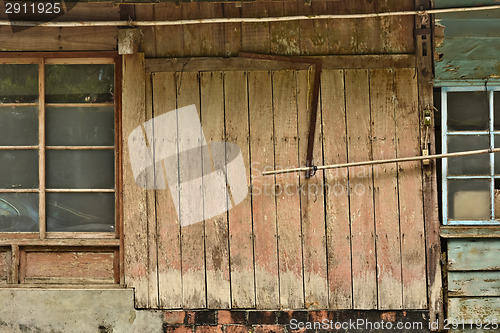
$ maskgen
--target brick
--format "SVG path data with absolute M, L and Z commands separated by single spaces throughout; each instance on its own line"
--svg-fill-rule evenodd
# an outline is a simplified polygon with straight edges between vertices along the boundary
M 253 333 L 284 333 L 285 331 L 284 326 L 282 325 L 256 325 L 255 324 Z
M 163 332 L 166 333 L 192 333 L 193 331 L 193 327 L 191 326 L 170 326 L 166 324 L 163 324 Z
M 195 332 L 198 333 L 223 333 L 224 331 L 223 325 L 219 325 L 217 326 L 195 326 Z
M 219 310 L 218 313 L 218 323 L 221 324 L 245 324 L 246 322 L 246 312 L 244 311 L 237 311 Z
M 194 325 L 216 325 L 217 323 L 217 318 L 216 311 L 210 310 L 204 310 L 202 311 L 186 311 L 185 319 L 184 322 L 185 324 Z
M 252 328 L 251 326 L 241 325 L 226 325 L 226 333 L 246 333 L 253 332 Z
M 168 324 L 180 324 L 184 323 L 185 317 L 185 312 L 183 311 L 165 311 L 164 314 L 164 322 Z
M 275 324 L 276 322 L 276 317 L 277 313 L 274 311 L 249 311 L 248 314 L 248 323 L 252 325 L 255 324 Z
M 306 322 L 308 319 L 308 312 L 306 311 L 282 311 L 278 313 L 278 324 L 288 325 L 292 319 L 296 319 L 299 322 Z

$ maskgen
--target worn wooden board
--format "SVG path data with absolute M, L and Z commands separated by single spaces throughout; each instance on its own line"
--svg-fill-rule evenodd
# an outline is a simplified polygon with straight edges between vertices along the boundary
M 456 320 L 461 322 L 463 320 L 467 323 L 474 322 L 477 320 L 482 322 L 484 324 L 487 319 L 491 323 L 494 319 L 498 324 L 498 309 L 500 309 L 500 297 L 485 297 L 483 298 L 449 298 L 448 303 L 448 320 Z
M 22 51 L 26 50 L 31 51 L 100 51 L 105 50 L 112 51 L 117 50 L 118 27 L 95 27 L 73 28 L 58 28 L 36 27 L 14 33 L 12 33 L 10 26 L 2 26 L 0 29 L 0 51 Z
M 348 185 L 348 169 L 331 169 L 325 171 L 325 209 L 327 248 L 329 309 L 352 309 L 351 243 L 351 236 L 349 212 Z M 325 164 L 347 163 L 347 147 L 345 114 L 344 75 L 343 70 L 327 70 L 322 72 L 321 81 L 321 97 L 322 141 Z
M 352 247 L 353 304 L 355 309 L 372 309 L 377 307 L 377 294 L 375 232 L 373 196 L 372 166 L 358 167 L 349 168 L 350 212 Z M 370 119 L 369 80 L 367 70 L 345 70 L 345 79 L 346 120 L 348 144 L 348 162 L 364 161 L 372 159 L 372 155 L 370 138 L 371 134 Z
M 224 82 L 226 141 L 238 145 L 244 160 L 247 180 L 249 188 L 249 193 L 243 201 L 229 211 L 229 236 L 231 272 L 231 302 L 232 308 L 255 308 L 255 286 L 253 236 L 252 209 L 252 197 L 250 171 L 251 173 L 248 103 L 247 72 L 225 72 Z
M 268 53 L 270 52 L 270 45 L 269 22 L 257 23 L 242 23 L 241 38 L 241 51 L 245 52 Z M 241 9 L 241 17 L 267 17 L 268 15 L 267 2 L 255 2 L 246 4 Z
M 208 56 L 215 56 L 223 54 L 224 46 L 224 25 L 220 23 L 216 24 L 206 24 L 200 25 L 201 49 L 201 55 Z M 223 9 L 223 4 L 221 3 L 200 2 L 200 18 L 220 18 L 224 16 Z
M 448 292 L 449 296 L 500 296 L 500 271 L 486 271 L 482 272 L 478 271 L 469 272 L 457 271 L 452 271 L 448 273 Z
M 290 55 L 295 55 L 300 54 L 300 26 L 299 22 L 269 22 L 269 29 L 271 48 L 271 53 L 275 54 Z M 274 17 L 288 15 L 297 15 L 297 3 L 294 1 L 289 1 L 287 2 L 269 2 L 268 9 L 269 16 Z
M 496 239 L 448 239 L 448 270 L 500 270 L 500 242 Z
M 139 188 L 135 182 L 130 163 L 131 159 L 144 159 L 143 152 L 129 152 L 127 140 L 132 131 L 146 121 L 144 54 L 123 55 L 122 110 L 123 156 L 123 215 L 124 237 L 124 258 L 125 282 L 127 286 L 135 288 L 135 306 L 139 308 L 147 308 L 148 298 L 148 268 L 147 255 L 148 251 L 147 236 L 147 211 L 146 190 Z
M 401 253 L 398 198 L 397 168 L 396 163 L 373 165 L 374 208 L 376 231 L 377 272 L 378 302 L 378 309 L 402 309 L 402 301 Z M 395 134 L 396 128 L 395 119 L 394 72 L 390 70 L 370 70 L 370 96 L 372 128 L 372 140 L 373 160 L 396 158 L 396 139 Z
M 159 304 L 158 277 L 158 259 L 157 236 L 156 196 L 156 192 L 153 188 L 158 178 L 156 174 L 160 172 L 155 166 L 153 182 L 151 184 L 147 184 L 147 189 L 146 193 L 148 228 L 147 226 L 148 248 L 148 308 L 158 308 Z M 145 85 L 146 121 L 153 119 L 153 91 L 152 74 L 146 74 Z M 156 147 L 156 140 L 152 140 L 148 138 L 149 145 L 152 150 L 153 161 L 155 159 Z
M 280 306 L 287 309 L 304 308 L 303 275 L 302 246 L 300 194 L 298 190 L 299 182 L 299 175 L 295 173 L 276 175 L 276 213 L 278 225 L 278 239 Z M 295 73 L 291 71 L 275 71 L 272 76 L 273 84 L 273 98 L 275 158 L 275 168 L 284 168 L 298 164 L 297 110 Z
M 9 264 L 9 252 L 5 251 L 0 251 L 0 283 L 6 283 L 8 278 Z
M 173 26 L 159 26 L 155 27 L 156 31 L 156 57 L 176 57 L 184 55 L 184 33 L 183 26 L 179 25 L 175 25 Z M 155 20 L 173 20 L 182 18 L 182 9 L 180 3 L 168 2 L 155 5 Z
M 426 281 L 424 224 L 423 215 L 421 162 L 398 163 L 398 175 L 401 242 L 403 290 L 403 304 L 404 308 L 422 309 L 427 307 Z M 395 72 L 396 116 L 396 129 L 397 157 L 420 156 L 420 123 L 418 107 L 418 92 L 416 78 L 414 69 L 400 69 Z
M 205 224 L 205 235 L 207 306 L 209 308 L 219 309 L 230 308 L 231 304 L 230 272 L 229 261 L 229 234 L 227 214 L 226 212 L 211 218 L 205 217 L 210 214 L 211 207 L 204 206 Z M 201 110 L 200 109 L 202 128 L 208 143 L 215 142 L 223 142 L 225 138 L 225 120 L 223 76 L 222 72 L 209 72 L 200 74 Z M 227 204 L 229 199 L 225 193 L 213 192 L 204 183 L 204 202 L 208 202 L 209 197 L 214 196 L 218 199 L 226 202 L 226 211 L 228 207 Z M 203 164 L 203 174 L 207 176 L 216 171 L 213 165 Z
M 170 190 L 172 189 L 156 190 L 156 212 L 157 234 L 158 258 L 158 274 L 159 308 L 180 308 L 182 305 L 182 284 L 181 261 L 180 226 L 176 210 Z M 167 73 L 153 73 L 153 109 L 155 117 L 172 111 L 176 109 L 176 80 L 175 73 L 171 72 Z M 161 169 L 157 171 L 162 173 L 165 180 L 167 177 L 165 167 L 162 162 Z M 177 133 L 171 133 L 170 139 L 177 141 Z M 162 150 L 162 141 L 158 141 L 156 149 Z M 168 187 L 173 184 L 167 184 Z
M 114 283 L 114 279 L 113 252 L 92 252 L 73 251 L 69 252 L 21 252 L 20 283 L 46 283 L 53 284 L 62 283 Z
M 202 308 L 206 306 L 206 288 L 205 265 L 205 242 L 204 221 L 181 227 L 181 244 L 183 295 L 183 308 Z M 180 220 L 182 225 L 183 218 L 189 220 L 191 216 L 198 216 L 203 214 L 203 202 L 195 202 L 183 194 L 186 190 L 181 183 L 193 178 L 196 175 L 201 175 L 202 171 L 201 148 L 198 155 L 194 153 L 190 155 L 191 160 L 179 159 L 180 189 L 180 205 L 181 213 Z M 199 83 L 198 73 L 177 73 L 177 107 L 179 108 L 195 104 L 199 116 L 200 108 Z M 192 142 L 183 143 L 181 140 L 193 140 L 190 138 L 181 139 L 182 133 L 181 128 L 189 125 L 179 123 L 179 146 L 184 145 L 192 146 L 196 144 Z M 188 191 L 199 191 L 200 194 L 202 190 L 201 185 L 198 189 L 191 187 Z M 182 216 L 184 212 L 187 216 Z M 195 196 L 199 193 L 193 193 Z
M 276 203 L 273 193 L 275 182 L 274 177 L 262 176 L 262 171 L 273 169 L 275 164 L 273 125 L 273 107 L 271 74 L 267 72 L 248 72 L 248 96 L 249 110 L 250 144 L 252 191 L 252 214 L 254 229 L 255 290 L 256 298 L 256 308 L 261 309 L 279 308 L 279 286 L 278 265 Z
M 300 187 L 300 206 L 302 222 L 304 286 L 305 307 L 309 309 L 328 309 L 328 292 L 326 240 L 324 198 L 323 172 L 319 172 L 311 178 L 307 179 L 302 171 L 299 175 Z M 298 71 L 296 75 L 297 89 L 297 123 L 299 143 L 299 166 L 306 166 L 308 140 L 311 110 L 308 104 L 312 94 L 312 83 L 315 72 Z M 313 160 L 314 165 L 323 163 L 323 151 L 321 143 L 321 109 L 318 105 L 318 114 L 314 142 L 315 146 Z
M 224 26 L 224 56 L 233 56 L 237 54 L 241 49 L 241 35 L 242 31 L 241 27 L 241 23 L 225 23 Z M 241 13 L 241 7 L 239 7 L 234 3 L 223 3 L 223 12 L 225 17 L 235 18 L 240 17 Z
M 302 54 L 328 54 L 329 50 L 329 41 L 328 20 L 309 20 L 300 22 L 300 49 Z M 297 1 L 298 7 L 298 11 L 300 15 L 314 15 L 327 12 L 327 1 L 323 0 L 309 2 L 301 1 Z
M 144 53 L 146 58 L 151 58 L 156 57 L 156 27 L 152 26 L 145 26 L 140 28 L 141 32 L 141 49 L 140 51 Z M 136 20 L 141 21 L 153 21 L 155 18 L 155 5 L 144 5 L 140 6 L 135 6 L 135 14 Z
M 183 25 L 184 50 L 184 54 L 188 54 L 194 56 L 201 56 L 201 42 L 200 25 Z M 192 19 L 200 17 L 200 2 L 188 2 L 182 4 L 182 19 Z

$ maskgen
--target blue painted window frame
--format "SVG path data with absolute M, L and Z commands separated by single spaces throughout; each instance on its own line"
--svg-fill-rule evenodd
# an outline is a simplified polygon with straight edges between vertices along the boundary
M 495 207 L 494 206 L 494 179 L 500 179 L 500 175 L 495 176 L 494 163 L 494 153 L 489 153 L 490 174 L 485 176 L 448 176 L 448 158 L 442 159 L 442 213 L 444 225 L 500 225 L 500 220 L 496 220 L 494 214 Z M 441 87 L 441 103 L 442 149 L 442 153 L 448 153 L 448 148 L 447 143 L 448 135 L 489 135 L 490 143 L 490 147 L 495 147 L 495 135 L 500 135 L 500 130 L 494 131 L 494 91 L 500 92 L 500 85 L 493 86 L 483 85 L 480 86 Z M 448 179 L 485 179 L 489 180 L 490 200 L 490 219 L 486 220 L 462 220 L 448 219 Z M 489 123 L 488 130 L 484 131 L 448 131 L 447 120 L 448 116 L 447 99 L 448 92 L 476 92 L 484 91 L 488 92 L 489 116 Z M 496 146 L 500 148 L 500 141 Z

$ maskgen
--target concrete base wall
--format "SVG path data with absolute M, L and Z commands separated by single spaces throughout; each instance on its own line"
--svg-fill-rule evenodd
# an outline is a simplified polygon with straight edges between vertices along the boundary
M 87 333 L 151 333 L 162 332 L 163 316 L 163 311 L 142 311 L 134 309 L 134 297 L 132 289 L 92 290 L 42 289 L 0 289 L 0 333 L 66 333 L 70 332 Z

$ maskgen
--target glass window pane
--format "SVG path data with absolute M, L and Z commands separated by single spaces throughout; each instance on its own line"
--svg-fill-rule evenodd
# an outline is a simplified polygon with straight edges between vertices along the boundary
M 38 64 L 0 64 L 0 103 L 32 103 L 38 101 Z
M 85 188 L 98 188 L 105 189 L 114 188 L 114 150 L 48 150 L 46 157 L 46 180 L 47 188 L 68 188 L 72 189 Z
M 5 146 L 34 145 L 38 144 L 38 107 L 0 107 L 0 145 Z
M 448 175 L 490 175 L 490 163 L 489 154 L 482 155 L 477 155 L 448 158 Z M 453 135 L 448 135 L 448 153 L 485 149 L 489 149 L 489 137 L 486 135 L 477 136 L 479 135 L 461 135 L 457 136 Z
M 38 180 L 38 151 L 34 150 L 5 150 L 0 152 L 0 188 L 7 189 L 12 189 L 19 188 L 23 189 L 30 188 L 38 188 L 39 181 Z
M 38 197 L 38 193 L 0 193 L 0 232 L 38 232 L 39 229 L 38 225 L 39 217 L 38 210 L 39 204 Z
M 490 179 L 472 179 L 470 180 L 448 180 L 448 211 L 449 219 L 460 220 L 489 220 L 491 215 Z
M 110 64 L 97 64 L 93 65 L 46 65 L 46 103 L 96 103 L 113 102 L 114 98 L 114 65 Z
M 48 107 L 46 114 L 47 128 L 46 139 L 47 145 L 73 145 L 77 146 L 86 145 L 103 145 L 114 146 L 114 107 Z
M 494 94 L 494 129 L 496 130 L 500 130 L 500 92 L 495 91 Z
M 487 130 L 489 127 L 489 114 L 488 97 L 487 92 L 483 91 L 477 92 L 449 92 L 447 95 L 448 119 L 448 131 L 479 130 Z
M 47 203 L 47 231 L 52 232 L 114 232 L 114 212 L 115 200 L 114 193 L 47 193 L 46 199 Z

